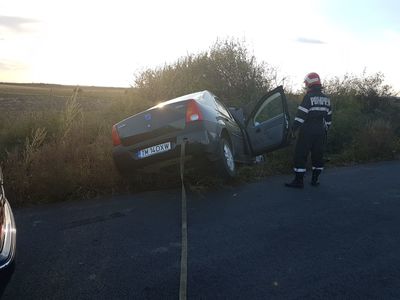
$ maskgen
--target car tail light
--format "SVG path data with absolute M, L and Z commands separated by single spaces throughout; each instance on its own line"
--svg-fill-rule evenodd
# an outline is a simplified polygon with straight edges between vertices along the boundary
M 186 118 L 186 123 L 188 123 L 194 121 L 199 121 L 203 120 L 203 119 L 198 103 L 194 100 L 190 100 L 187 105 Z
M 113 125 L 112 130 L 112 135 L 113 145 L 116 146 L 120 145 L 121 143 L 121 141 L 117 131 L 116 125 Z

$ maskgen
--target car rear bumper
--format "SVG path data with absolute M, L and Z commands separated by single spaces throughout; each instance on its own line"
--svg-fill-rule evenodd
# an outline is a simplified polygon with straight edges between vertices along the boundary
M 3 243 L 0 247 L 0 271 L 2 271 L 12 264 L 15 257 L 16 249 L 16 229 L 14 217 L 10 205 L 6 199 L 5 206 L 5 217 L 4 230 L 5 234 L 4 238 Z
M 118 169 L 123 172 L 126 171 L 130 171 L 139 169 L 143 171 L 147 171 L 151 172 L 155 170 L 175 164 L 179 161 L 182 143 L 186 142 L 185 153 L 185 158 L 191 160 L 205 158 L 209 160 L 215 160 L 217 145 L 216 137 L 211 134 L 206 130 L 201 130 L 199 131 L 187 132 L 175 136 L 165 137 L 161 139 L 157 139 L 144 144 L 140 144 L 129 146 L 125 146 L 121 145 L 114 147 L 113 152 L 114 161 Z M 138 151 L 147 147 L 160 144 L 170 142 L 171 144 L 171 150 L 148 157 L 144 158 L 138 158 Z

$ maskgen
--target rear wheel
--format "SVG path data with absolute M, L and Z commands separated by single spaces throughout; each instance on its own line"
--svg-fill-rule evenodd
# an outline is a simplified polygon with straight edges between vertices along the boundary
M 234 160 L 233 151 L 232 147 L 228 140 L 224 137 L 222 137 L 220 141 L 219 147 L 219 151 L 218 156 L 219 154 L 219 160 L 218 158 L 216 166 L 219 174 L 226 179 L 229 179 L 235 177 L 236 173 L 236 165 Z

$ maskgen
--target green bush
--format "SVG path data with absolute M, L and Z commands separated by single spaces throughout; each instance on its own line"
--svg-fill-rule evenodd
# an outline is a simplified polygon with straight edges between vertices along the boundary
M 325 85 L 325 90 L 331 97 L 333 109 L 333 124 L 329 134 L 327 149 L 328 153 L 334 158 L 334 162 L 359 162 L 394 158 L 396 151 L 396 141 L 400 136 L 399 123 L 400 111 L 398 104 L 393 98 L 394 94 L 392 88 L 384 83 L 384 75 L 379 73 L 368 75 L 364 72 L 361 76 L 351 75 L 346 75 L 341 79 L 337 77 L 329 80 Z
M 382 119 L 378 119 L 367 122 L 367 123 L 360 132 L 355 138 L 352 146 L 353 156 L 355 161 L 369 161 L 381 159 L 392 159 L 396 151 L 395 147 L 396 141 L 396 137 L 393 130 L 392 126 L 390 122 Z
M 205 90 L 209 90 L 231 105 L 242 105 L 259 98 L 271 88 L 273 83 L 277 81 L 276 71 L 270 66 L 264 63 L 258 63 L 255 57 L 249 54 L 248 50 L 242 43 L 231 40 L 226 41 L 216 42 L 208 51 L 195 55 L 189 55 L 180 59 L 175 63 L 158 68 L 145 70 L 138 75 L 134 83 L 139 98 L 155 103 L 197 91 Z
M 341 99 L 333 99 L 333 119 L 332 126 L 328 133 L 328 138 L 327 153 L 339 153 L 351 145 L 355 136 L 357 136 L 365 124 L 367 117 L 361 113 L 361 105 L 359 101 L 352 96 L 346 97 L 342 95 Z M 340 104 L 336 108 L 335 102 Z

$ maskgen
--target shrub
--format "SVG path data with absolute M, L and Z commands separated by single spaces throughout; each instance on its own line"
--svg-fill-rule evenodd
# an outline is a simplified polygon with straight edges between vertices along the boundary
M 341 102 L 337 109 L 334 103 L 333 106 L 333 119 L 332 126 L 328 132 L 328 136 L 327 153 L 340 153 L 352 144 L 354 137 L 358 135 L 360 131 L 364 126 L 366 121 L 366 116 L 362 114 L 361 109 L 361 105 L 359 101 L 353 96 L 348 97 L 339 99 Z
M 154 103 L 169 99 L 196 91 L 205 90 L 209 90 L 217 95 L 224 101 L 232 105 L 245 104 L 252 100 L 256 100 L 271 88 L 272 84 L 277 82 L 278 78 L 275 69 L 264 63 L 258 63 L 254 55 L 250 55 L 247 49 L 242 43 L 232 40 L 218 41 L 208 51 L 195 55 L 189 55 L 180 59 L 171 65 L 166 65 L 160 68 L 146 70 L 137 75 L 134 84 L 140 99 L 145 99 Z
M 333 125 L 329 133 L 327 152 L 340 161 L 366 161 L 393 157 L 392 153 L 395 147 L 393 142 L 399 137 L 400 129 L 400 124 L 399 119 L 400 110 L 391 96 L 395 95 L 392 88 L 384 83 L 384 74 L 378 73 L 368 75 L 364 72 L 360 77 L 352 74 L 347 74 L 342 78 L 336 77 L 327 81 L 325 85 L 325 90 L 331 97 L 333 109 Z M 370 144 L 367 143 L 370 138 Z
M 380 159 L 393 159 L 395 152 L 395 148 L 396 138 L 393 129 L 392 125 L 388 121 L 381 119 L 372 120 L 367 123 L 356 137 L 355 137 L 352 149 L 355 162 L 356 161 L 368 161 Z

